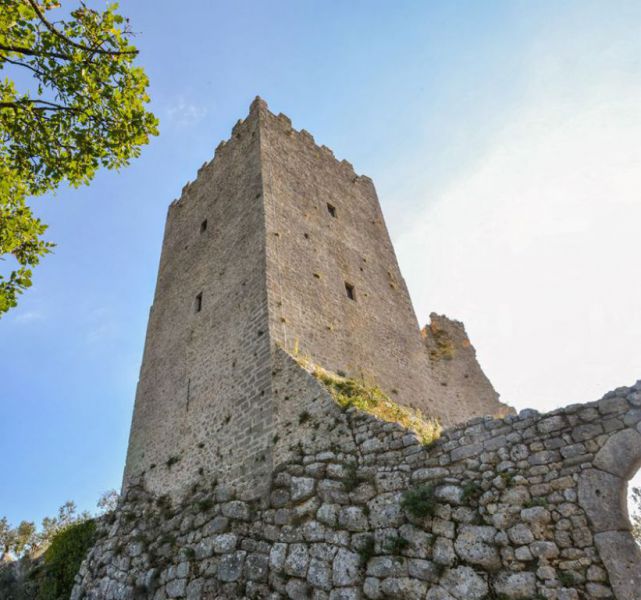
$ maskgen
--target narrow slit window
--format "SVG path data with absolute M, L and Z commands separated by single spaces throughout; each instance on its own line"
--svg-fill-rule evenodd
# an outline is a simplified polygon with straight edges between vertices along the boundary
M 200 312 L 202 308 L 202 295 L 203 297 L 202 291 L 201 293 L 197 294 L 195 298 L 195 312 Z
M 347 296 L 350 300 L 356 300 L 356 296 L 354 287 L 351 283 L 345 282 L 345 288 Z
M 334 218 L 336 218 L 337 214 L 336 213 L 336 207 L 330 203 L 327 203 L 327 209 L 330 215 Z
M 201 235 L 203 233 L 207 230 L 207 219 L 206 219 L 202 221 L 200 227 L 200 231 Z

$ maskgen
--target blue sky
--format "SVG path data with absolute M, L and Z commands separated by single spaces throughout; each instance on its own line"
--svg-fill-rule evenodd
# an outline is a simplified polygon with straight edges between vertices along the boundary
M 166 208 L 247 109 L 255 94 L 265 98 L 274 112 L 283 112 L 374 181 L 421 324 L 433 310 L 464 321 L 486 371 L 506 402 L 543 409 L 594 399 L 609 389 L 641 378 L 641 287 L 637 228 L 641 218 L 641 9 L 639 2 L 463 2 L 294 1 L 244 2 L 132 0 L 121 2 L 121 12 L 130 17 L 151 83 L 152 108 L 160 119 L 161 133 L 125 171 L 100 173 L 91 186 L 33 202 L 58 247 L 35 272 L 35 283 L 16 309 L 0 321 L 0 407 L 0 450 L 4 456 L 0 511 L 12 521 L 43 518 L 69 498 L 90 511 L 101 492 L 120 485 L 149 305 L 152 299 Z

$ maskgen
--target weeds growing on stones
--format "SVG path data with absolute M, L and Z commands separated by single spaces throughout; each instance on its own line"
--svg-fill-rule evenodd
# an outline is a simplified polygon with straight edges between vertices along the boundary
M 300 359 L 299 363 L 327 387 L 337 404 L 344 409 L 353 408 L 369 413 L 384 421 L 396 423 L 414 432 L 422 444 L 427 445 L 431 444 L 439 438 L 442 430 L 441 426 L 437 419 L 424 416 L 420 411 L 398 405 L 389 398 L 379 387 L 334 373 L 312 364 L 306 359 Z
M 299 424 L 303 424 L 309 421 L 311 417 L 310 413 L 308 411 L 304 411 L 300 413 L 299 418 Z
M 369 536 L 365 537 L 363 542 L 361 546 L 358 550 L 362 565 L 365 566 L 368 562 L 375 554 L 375 541 L 374 536 Z
M 169 469 L 180 461 L 180 457 L 175 455 L 169 457 L 165 463 L 165 466 Z
M 401 502 L 401 507 L 415 517 L 422 518 L 434 515 L 437 505 L 435 494 L 434 486 L 430 485 L 422 485 L 408 490 L 403 494 Z
M 479 483 L 474 481 L 471 481 L 466 483 L 463 487 L 463 491 L 462 498 L 463 502 L 467 502 L 471 500 L 478 500 L 482 494 L 483 490 Z
M 397 536 L 388 539 L 386 543 L 385 548 L 390 554 L 398 555 L 410 545 L 409 541 L 401 536 Z

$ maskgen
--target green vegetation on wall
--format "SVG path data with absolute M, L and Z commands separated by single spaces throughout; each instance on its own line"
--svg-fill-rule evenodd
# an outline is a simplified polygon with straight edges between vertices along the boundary
M 41 577 L 38 596 L 38 600 L 67 600 L 70 595 L 76 575 L 88 551 L 95 542 L 96 534 L 96 523 L 94 519 L 74 523 L 65 528 L 55 535 L 44 555 L 44 562 L 40 576 Z
M 422 444 L 426 445 L 435 442 L 440 436 L 442 428 L 437 418 L 425 417 L 420 411 L 402 406 L 394 402 L 378 387 L 330 372 L 316 365 L 311 365 L 305 359 L 297 358 L 298 362 L 307 369 L 328 388 L 335 401 L 344 409 L 352 407 L 370 414 L 384 421 L 396 423 L 414 432 Z
M 119 496 L 115 490 L 109 490 L 101 495 L 97 503 L 98 510 L 94 519 L 88 511 L 78 513 L 74 501 L 68 501 L 60 506 L 56 515 L 44 517 L 40 529 L 32 521 L 23 521 L 16 527 L 12 527 L 6 517 L 0 518 L 0 600 L 56 600 L 69 598 L 75 577 L 85 557 L 97 538 L 97 519 L 101 519 L 110 524 L 114 522 Z
M 412 515 L 417 518 L 423 518 L 434 515 L 436 511 L 437 503 L 435 495 L 435 490 L 433 485 L 422 485 L 406 491 L 403 495 L 401 502 L 401 506 Z

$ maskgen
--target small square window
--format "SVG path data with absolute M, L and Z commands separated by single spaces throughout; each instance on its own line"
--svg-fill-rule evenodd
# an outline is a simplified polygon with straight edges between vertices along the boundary
M 203 296 L 202 292 L 198 294 L 197 294 L 195 298 L 195 303 L 194 308 L 195 306 L 195 312 L 200 312 L 202 308 L 202 296 Z
M 347 282 L 345 282 L 345 286 L 347 297 L 351 300 L 356 300 L 355 290 L 353 285 Z
M 333 205 L 329 203 L 327 203 L 327 209 L 330 215 L 334 218 L 336 218 L 337 214 L 336 213 L 336 207 Z
M 203 233 L 207 230 L 207 219 L 206 219 L 202 221 L 200 227 L 200 231 L 201 235 Z

